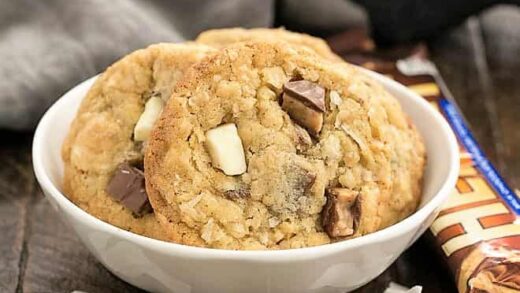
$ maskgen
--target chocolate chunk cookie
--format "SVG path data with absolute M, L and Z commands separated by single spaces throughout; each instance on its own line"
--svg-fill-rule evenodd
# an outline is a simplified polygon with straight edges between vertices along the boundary
M 145 171 L 147 191 L 156 215 L 173 241 L 184 244 L 225 249 L 284 249 L 317 245 L 359 236 L 376 231 L 399 221 L 415 211 L 420 199 L 425 152 L 421 138 L 395 99 L 379 85 L 352 66 L 330 62 L 305 49 L 299 49 L 284 42 L 253 42 L 235 44 L 204 60 L 189 71 L 178 85 L 151 134 L 145 156 Z
M 322 57 L 335 62 L 342 62 L 342 59 L 331 51 L 331 50 L 324 40 L 305 34 L 288 31 L 282 28 L 273 29 L 263 28 L 248 29 L 240 28 L 229 28 L 225 29 L 216 29 L 203 32 L 196 38 L 196 42 L 209 45 L 218 48 L 222 48 L 234 43 L 248 41 L 284 41 L 296 46 L 298 46 L 304 50 L 308 50 L 314 52 Z
M 142 171 L 143 151 L 145 149 L 150 131 L 164 104 L 171 94 L 171 89 L 183 75 L 188 68 L 211 52 L 212 48 L 199 44 L 189 43 L 187 44 L 158 44 L 132 53 L 109 67 L 96 81 L 82 102 L 62 149 L 65 172 L 63 185 L 66 195 L 76 204 L 94 216 L 121 228 L 137 233 L 160 239 L 166 238 L 153 214 L 145 191 L 144 176 Z

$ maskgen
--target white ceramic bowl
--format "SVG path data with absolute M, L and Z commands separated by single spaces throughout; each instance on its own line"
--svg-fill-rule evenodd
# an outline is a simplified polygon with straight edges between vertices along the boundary
M 427 148 L 428 162 L 424 180 L 424 188 L 422 202 L 419 210 L 401 222 L 380 231 L 355 239 L 316 247 L 279 251 L 231 251 L 191 247 L 147 238 L 115 227 L 99 220 L 80 209 L 65 197 L 61 191 L 63 166 L 60 154 L 61 146 L 70 124 L 82 99 L 96 78 L 85 81 L 68 92 L 49 109 L 40 122 L 35 134 L 33 146 L 33 163 L 36 176 L 47 198 L 66 222 L 70 224 L 85 245 L 106 268 L 125 281 L 146 290 L 161 292 L 343 292 L 357 288 L 373 279 L 381 273 L 431 225 L 442 203 L 448 196 L 454 186 L 459 170 L 458 148 L 454 135 L 442 116 L 420 97 L 403 86 L 379 74 L 367 71 L 367 73 L 384 85 L 400 102 L 405 111 L 409 114 L 423 136 Z

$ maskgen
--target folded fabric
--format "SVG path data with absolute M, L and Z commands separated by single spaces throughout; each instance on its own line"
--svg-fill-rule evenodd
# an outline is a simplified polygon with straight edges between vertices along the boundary
M 275 20 L 275 0 L 178 0 L 174 1 L 158 0 L 113 0 L 108 2 L 101 0 L 85 0 L 79 1 L 57 0 L 42 1 L 32 0 L 18 0 L 16 1 L 1 1 L 0 6 L 0 119 L 0 129 L 27 130 L 34 128 L 41 115 L 59 96 L 78 83 L 102 71 L 110 64 L 127 53 L 155 42 L 175 42 L 193 38 L 203 29 L 238 26 L 247 27 L 262 27 L 274 25 Z M 344 11 L 349 11 L 347 1 L 337 0 L 320 1 L 320 5 L 315 5 L 312 0 L 305 1 L 282 1 L 285 9 L 301 10 L 293 14 L 284 12 L 280 15 L 305 28 L 309 26 L 308 16 L 311 9 L 318 28 L 337 27 L 356 18 L 345 16 Z M 315 10 L 319 6 L 323 7 L 322 12 Z M 324 17 L 331 14 L 337 16 L 331 17 Z

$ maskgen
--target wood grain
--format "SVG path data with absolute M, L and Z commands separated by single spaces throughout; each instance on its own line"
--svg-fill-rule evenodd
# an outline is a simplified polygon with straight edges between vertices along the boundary
M 0 148 L 0 243 L 0 292 L 16 292 L 20 277 L 23 275 L 23 260 L 25 253 L 25 238 L 27 235 L 27 226 L 30 197 L 34 185 L 28 145 L 30 141 L 30 135 L 19 135 L 7 132 L 0 133 L 2 140 Z
M 459 107 L 463 113 L 477 139 L 483 147 L 485 152 L 492 161 L 496 162 L 497 156 L 494 142 L 493 141 L 493 127 L 489 118 L 489 114 L 484 104 L 484 97 L 489 94 L 490 88 L 481 84 L 481 80 L 486 78 L 481 76 L 477 66 L 477 59 L 482 57 L 473 45 L 477 42 L 474 39 L 479 36 L 472 32 L 469 21 L 463 25 L 455 29 L 451 32 L 440 37 L 431 43 L 432 57 L 449 89 L 453 95 Z
M 520 25 L 520 9 L 514 6 L 500 6 L 485 13 L 480 17 L 481 29 L 485 47 L 485 52 L 494 92 L 494 100 L 496 104 L 496 129 L 498 136 L 495 142 L 498 146 L 499 156 L 501 161 L 498 167 L 512 185 L 520 188 L 520 129 L 519 125 L 520 105 L 520 35 L 519 31 Z
M 105 269 L 89 252 L 81 243 L 77 236 L 72 232 L 71 228 L 63 222 L 42 195 L 38 192 L 37 198 L 35 202 L 30 223 L 31 229 L 31 234 L 27 241 L 27 255 L 25 274 L 23 286 L 23 292 L 47 292 L 50 288 L 54 292 L 70 292 L 74 290 L 89 292 L 139 292 L 141 291 L 118 279 Z
M 431 241 L 426 237 L 422 237 L 402 255 L 398 259 L 395 263 L 376 279 L 360 289 L 356 290 L 357 293 L 362 293 L 383 292 L 388 286 L 391 281 L 410 288 L 416 285 L 420 285 L 424 287 L 424 292 L 434 292 L 444 293 L 457 292 L 448 269 L 438 256 L 438 252 L 431 245 Z

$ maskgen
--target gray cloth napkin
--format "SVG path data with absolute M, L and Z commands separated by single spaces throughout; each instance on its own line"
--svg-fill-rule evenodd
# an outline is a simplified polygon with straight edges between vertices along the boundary
M 291 26 L 310 31 L 342 28 L 351 25 L 366 25 L 366 19 L 361 9 L 350 2 L 339 0 L 289 0 L 276 2 L 272 0 L 115 0 L 108 1 L 97 0 L 18 0 L 0 2 L 0 129 L 25 130 L 33 129 L 45 110 L 66 91 L 80 82 L 102 71 L 110 64 L 131 51 L 158 42 L 176 42 L 193 38 L 201 31 L 212 28 L 240 26 L 247 27 L 263 27 L 273 25 L 275 18 L 290 22 Z

